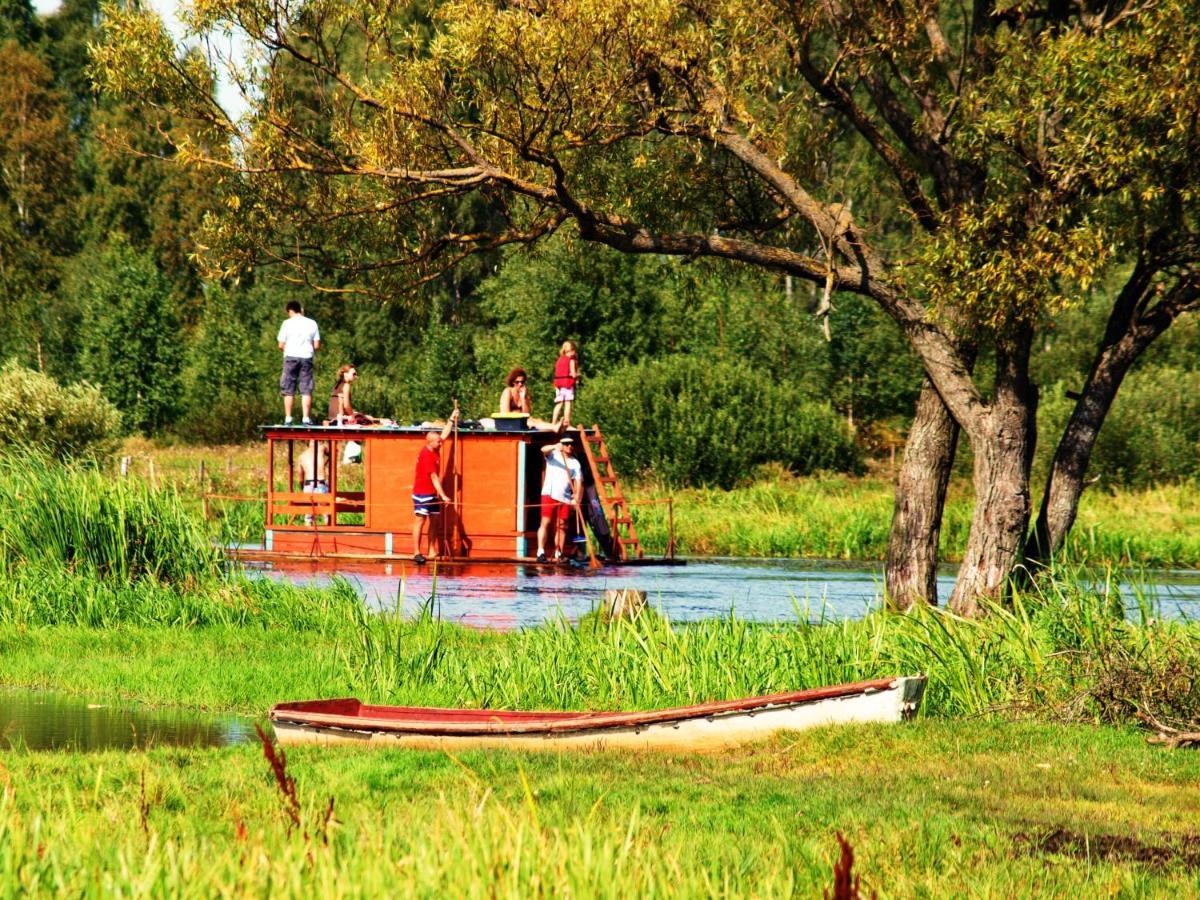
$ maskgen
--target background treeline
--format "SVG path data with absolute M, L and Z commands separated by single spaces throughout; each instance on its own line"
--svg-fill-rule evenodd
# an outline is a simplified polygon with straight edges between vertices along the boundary
M 562 339 L 579 341 L 584 375 L 576 419 L 604 425 L 624 466 L 669 481 L 731 485 L 771 462 L 801 474 L 819 470 L 860 471 L 867 458 L 886 455 L 901 442 L 920 383 L 920 369 L 895 328 L 873 305 L 854 296 L 836 297 L 829 341 L 812 315 L 818 299 L 809 286 L 713 262 L 628 256 L 558 236 L 535 249 L 518 248 L 476 259 L 414 292 L 397 290 L 385 303 L 288 283 L 269 270 L 222 282 L 202 279 L 193 260 L 195 227 L 220 198 L 216 177 L 163 163 L 177 140 L 205 141 L 204 134 L 182 134 L 174 122 L 93 94 L 87 76 L 87 43 L 97 41 L 100 13 L 94 0 L 69 0 L 52 16 L 37 17 L 26 0 L 1 0 L 0 10 L 0 249 L 0 414 L 7 439 L 43 443 L 62 453 L 122 430 L 198 442 L 252 439 L 257 425 L 279 418 L 277 330 L 286 301 L 298 298 L 323 329 L 315 407 L 323 411 L 336 367 L 350 361 L 363 370 L 356 401 L 363 410 L 408 421 L 444 415 L 456 397 L 470 419 L 493 412 L 507 370 L 520 364 L 530 372 L 537 414 L 550 416 L 552 367 Z M 1200 467 L 1200 328 L 1193 317 L 1180 322 L 1151 348 L 1123 389 L 1103 433 L 1092 469 L 1106 485 L 1136 485 L 1195 477 Z M 1059 434 L 1105 317 L 1086 305 L 1065 316 L 1039 349 L 1035 369 L 1042 391 L 1039 415 L 1045 434 Z M 1095 288 L 1095 307 L 1104 310 L 1108 289 Z M 48 413 L 37 413 L 25 398 L 37 395 Z

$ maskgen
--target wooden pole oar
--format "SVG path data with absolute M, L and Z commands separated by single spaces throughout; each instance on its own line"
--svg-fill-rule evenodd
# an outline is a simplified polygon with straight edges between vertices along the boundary
M 577 522 L 580 530 L 584 537 L 586 549 L 589 557 L 589 568 L 598 569 L 602 567 L 602 565 L 596 556 L 594 552 L 592 544 L 580 506 L 576 506 Z
M 465 547 L 464 534 L 461 516 L 462 512 L 461 489 L 462 485 L 461 468 L 461 447 L 459 439 L 459 418 L 456 414 L 454 419 L 452 453 L 454 484 L 453 482 L 454 492 L 453 496 L 455 508 L 455 524 L 456 554 L 460 556 L 465 555 Z M 455 413 L 459 413 L 459 405 L 456 397 L 453 401 L 453 408 Z
M 441 536 L 441 552 L 448 556 L 454 555 L 448 539 L 447 531 L 449 526 L 448 520 L 454 507 L 458 502 L 458 494 L 454 492 L 445 510 L 440 514 L 439 521 Z M 452 436 L 453 440 L 449 457 L 451 480 L 450 486 L 453 492 L 455 485 L 454 479 L 455 453 L 457 442 L 457 420 L 455 420 L 455 427 Z M 457 400 L 455 399 L 453 408 L 457 409 Z

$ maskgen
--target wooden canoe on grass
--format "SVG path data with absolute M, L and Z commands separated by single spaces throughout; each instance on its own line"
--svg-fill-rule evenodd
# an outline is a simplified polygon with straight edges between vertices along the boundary
M 781 731 L 796 731 L 830 724 L 894 722 L 913 717 L 919 705 L 926 681 L 924 676 L 883 679 L 676 708 L 633 712 L 533 712 L 364 705 L 355 698 L 277 704 L 269 714 L 279 743 L 351 743 L 431 749 L 498 747 L 517 749 L 622 748 L 677 750 L 710 750 L 759 739 Z

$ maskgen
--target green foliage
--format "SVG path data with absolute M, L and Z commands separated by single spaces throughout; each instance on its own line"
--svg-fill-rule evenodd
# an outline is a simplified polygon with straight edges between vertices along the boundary
M 1200 371 L 1150 365 L 1130 373 L 1100 433 L 1088 472 L 1104 485 L 1144 488 L 1157 483 L 1200 477 Z M 1075 403 L 1064 395 L 1065 385 L 1056 385 L 1042 405 L 1039 422 L 1052 434 L 1060 432 Z
M 829 363 L 829 400 L 835 407 L 853 417 L 856 423 L 883 419 L 896 414 L 910 416 L 919 393 L 924 373 L 919 362 L 894 325 L 875 305 L 858 296 L 848 295 L 839 299 L 831 316 L 831 337 L 828 349 Z
M 122 418 L 116 408 L 93 385 L 77 384 L 64 388 L 47 376 L 10 361 L 0 368 L 0 443 L 25 448 L 42 450 L 59 459 L 77 458 L 104 459 L 116 451 Z
M 180 372 L 184 347 L 178 318 L 166 281 L 147 254 L 136 250 L 119 237 L 97 256 L 85 299 L 85 318 L 82 328 L 82 369 L 121 410 L 129 427 L 148 433 L 160 430 L 172 422 L 180 409 Z
M 176 431 L 191 441 L 214 443 L 232 443 L 253 438 L 259 425 L 268 420 L 275 407 L 271 364 L 277 363 L 278 353 L 265 354 L 264 343 L 252 331 L 254 317 L 249 309 L 247 293 L 210 284 L 204 295 L 204 304 L 199 323 L 188 344 L 188 364 L 184 376 L 184 403 L 188 413 L 178 424 Z
M 396 408 L 413 419 L 434 418 L 445 418 L 451 410 L 451 398 L 465 396 L 474 382 L 469 332 L 452 324 L 441 321 L 439 305 L 435 304 L 428 325 L 423 331 L 420 345 L 408 358 L 403 365 L 391 367 L 388 374 L 399 395 Z
M 11 41 L 23 45 L 30 45 L 39 36 L 40 30 L 32 3 L 27 0 L 0 0 L 0 43 Z
M 676 356 L 625 367 L 593 381 L 589 387 L 588 416 L 599 422 L 610 439 L 612 452 L 627 471 L 652 474 L 670 484 L 713 484 L 728 487 L 762 463 L 776 462 L 797 473 L 810 473 L 820 470 L 855 470 L 860 460 L 846 423 L 827 405 L 806 401 L 794 387 L 772 383 L 767 373 L 736 362 L 707 360 L 689 356 Z
M 552 398 L 551 375 L 563 341 L 572 338 L 579 346 L 583 377 L 598 377 L 621 366 L 671 354 L 695 353 L 749 363 L 799 387 L 806 396 L 826 396 L 830 373 L 830 351 L 806 308 L 807 293 L 790 295 L 784 279 L 714 261 L 685 262 L 677 259 L 629 255 L 556 236 L 534 250 L 510 254 L 498 272 L 480 285 L 481 314 L 488 326 L 476 337 L 475 350 L 481 377 L 497 387 L 509 369 L 518 364 L 529 371 L 536 398 Z
M 46 302 L 56 283 L 61 255 L 71 251 L 75 242 L 71 205 L 74 194 L 71 167 L 76 144 L 69 130 L 64 98 L 54 87 L 52 70 L 33 48 L 4 38 L 5 23 L 14 23 L 8 15 L 26 5 L 12 0 L 0 12 L 0 118 L 4 123 L 0 134 L 0 357 L 15 356 L 29 363 L 41 362 L 44 339 L 55 330 L 53 306 Z
M 598 374 L 661 352 L 673 342 L 663 315 L 672 298 L 688 291 L 687 279 L 678 277 L 675 263 L 651 257 L 632 257 L 602 248 L 587 248 L 556 238 L 541 248 L 509 254 L 500 270 L 480 286 L 482 314 L 497 325 L 481 333 L 475 342 L 482 375 L 491 384 L 503 386 L 503 377 L 514 365 L 526 368 L 539 398 L 552 397 L 551 375 L 563 341 L 570 339 L 580 343 L 582 372 Z

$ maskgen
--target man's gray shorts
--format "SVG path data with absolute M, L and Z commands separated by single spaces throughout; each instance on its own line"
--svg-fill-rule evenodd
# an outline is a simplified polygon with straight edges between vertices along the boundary
M 313 358 L 305 358 L 285 357 L 283 361 L 283 368 L 280 380 L 280 390 L 282 396 L 291 396 L 297 394 L 297 385 L 302 396 L 311 396 L 314 388 L 313 371 Z

